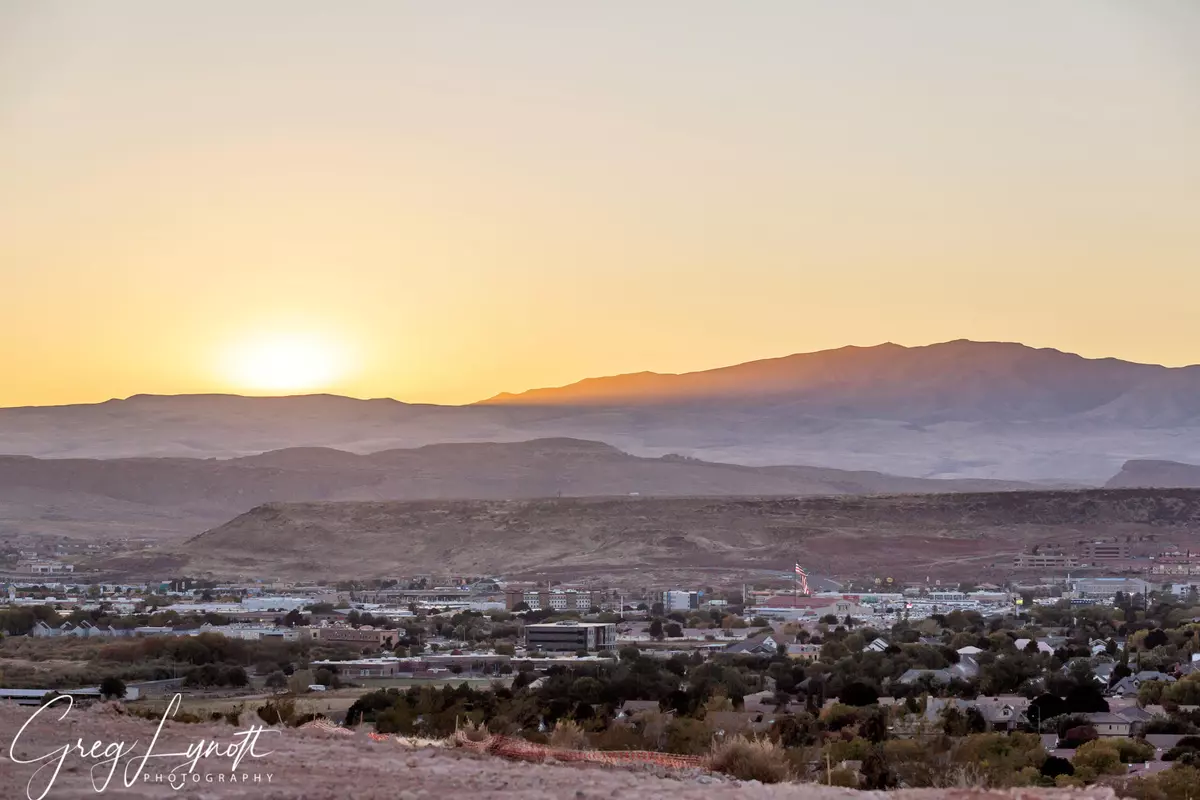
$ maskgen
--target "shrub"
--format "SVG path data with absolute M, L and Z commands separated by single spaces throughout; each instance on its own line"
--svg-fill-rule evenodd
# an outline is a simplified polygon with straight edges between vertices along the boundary
M 269 701 L 256 709 L 258 716 L 269 725 L 290 725 L 296 716 L 295 701 L 290 698 L 282 698 L 277 700 Z
M 468 721 L 461 729 L 468 740 L 476 742 L 487 740 L 491 736 L 485 725 L 475 723 Z
M 1070 761 L 1067 759 L 1055 756 L 1049 756 L 1043 763 L 1040 771 L 1042 775 L 1048 778 L 1056 779 L 1061 775 L 1070 776 L 1074 774 L 1074 769 Z
M 647 749 L 647 744 L 642 735 L 628 725 L 612 725 L 590 736 L 590 742 L 595 749 L 605 751 L 622 751 Z
M 671 753 L 685 755 L 702 755 L 710 750 L 712 739 L 712 732 L 708 725 L 702 721 L 685 717 L 672 719 L 666 726 L 666 750 Z
M 824 782 L 828 785 L 832 786 L 848 788 L 858 788 L 858 777 L 856 772 L 852 769 L 839 767 L 831 770 L 826 774 Z
M 785 751 L 778 744 L 767 739 L 751 739 L 738 735 L 726 739 L 714 745 L 709 757 L 709 767 L 714 771 L 723 773 L 740 780 L 757 780 L 763 783 L 775 783 L 787 781 L 791 776 L 791 766 Z
M 585 749 L 587 742 L 587 737 L 583 729 L 575 722 L 571 720 L 558 720 L 548 742 L 551 746 L 558 749 L 573 750 L 580 750 Z
M 102 697 L 106 699 L 114 699 L 118 700 L 123 699 L 127 691 L 126 684 L 119 677 L 113 676 L 109 676 L 102 680 L 99 687 Z

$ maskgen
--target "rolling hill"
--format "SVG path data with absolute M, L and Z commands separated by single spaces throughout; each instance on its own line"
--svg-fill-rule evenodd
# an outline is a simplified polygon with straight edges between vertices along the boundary
M 798 466 L 752 467 L 705 462 L 681 457 L 639 458 L 602 443 L 567 439 L 546 439 L 512 443 L 441 444 L 362 455 L 326 448 L 294 448 L 227 460 L 172 458 L 88 459 L 39 459 L 21 456 L 0 457 L 0 532 L 39 528 L 77 535 L 116 535 L 152 537 L 194 534 L 260 504 L 279 501 L 459 499 L 497 499 L 640 494 L 666 496 L 748 495 L 791 495 L 1017 489 L 1024 484 L 995 481 L 941 481 Z

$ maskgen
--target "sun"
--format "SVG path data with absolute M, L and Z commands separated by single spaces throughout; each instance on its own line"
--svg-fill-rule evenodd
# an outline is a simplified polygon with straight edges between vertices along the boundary
M 314 334 L 290 333 L 265 335 L 239 343 L 230 349 L 228 358 L 230 377 L 240 388 L 256 391 L 285 392 L 309 391 L 326 388 L 345 372 L 345 359 L 334 341 Z

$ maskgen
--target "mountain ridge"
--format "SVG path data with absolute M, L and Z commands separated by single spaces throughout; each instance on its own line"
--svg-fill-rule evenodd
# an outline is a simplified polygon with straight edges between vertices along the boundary
M 556 436 L 599 441 L 636 456 L 655 457 L 672 453 L 709 461 L 750 466 L 797 464 L 925 478 L 970 478 L 1102 485 L 1133 457 L 1188 462 L 1200 454 L 1200 367 L 1162 367 L 1107 358 L 1089 359 L 1049 348 L 958 340 L 915 348 L 891 344 L 798 354 L 680 375 L 634 372 L 635 396 L 625 396 L 629 384 L 594 377 L 576 385 L 571 396 L 526 395 L 524 400 L 453 406 L 410 404 L 388 398 L 365 400 L 325 394 L 267 397 L 231 395 L 140 395 L 99 404 L 0 409 L 0 452 L 51 458 L 181 457 L 230 458 L 295 447 L 328 447 L 359 454 L 451 442 L 515 442 Z
M 891 343 L 865 347 L 854 346 L 762 359 L 717 368 L 681 373 L 643 372 L 586 379 L 562 386 L 499 394 L 481 401 L 476 405 L 635 405 L 733 401 L 767 404 L 795 398 L 824 411 L 844 409 L 848 403 L 861 409 L 882 412 L 885 419 L 896 415 L 881 404 L 862 406 L 860 393 L 884 390 L 890 400 L 912 399 L 923 392 L 940 394 L 943 407 L 927 400 L 920 413 L 968 412 L 970 407 L 980 408 L 985 391 L 1008 390 L 1010 411 L 1045 417 L 1100 408 L 1147 381 L 1182 375 L 1200 385 L 1200 366 L 1170 367 L 1105 358 L 1093 359 L 1051 348 L 1035 348 L 1012 342 L 978 342 L 963 339 L 911 348 Z M 1038 402 L 1019 402 L 1022 388 L 1026 395 L 1041 393 Z M 957 394 L 959 403 L 945 403 Z M 1191 411 L 1200 417 L 1200 404 Z

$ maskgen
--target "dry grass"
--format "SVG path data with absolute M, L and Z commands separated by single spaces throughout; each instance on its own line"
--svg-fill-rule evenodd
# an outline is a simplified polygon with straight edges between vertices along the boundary
M 586 749 L 588 742 L 587 734 L 576 722 L 569 720 L 558 720 L 549 740 L 550 746 L 558 749 L 579 750 Z
M 487 740 L 491 735 L 486 726 L 481 723 L 477 724 L 468 720 L 460 729 L 469 740 L 478 742 Z
M 709 768 L 741 780 L 757 780 L 763 783 L 776 783 L 788 781 L 792 778 L 791 764 L 785 750 L 776 743 L 766 739 L 750 739 L 740 735 L 731 737 L 713 745 L 709 760 Z

